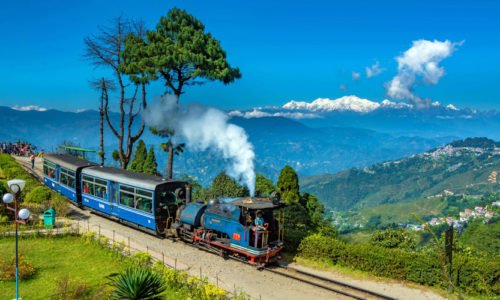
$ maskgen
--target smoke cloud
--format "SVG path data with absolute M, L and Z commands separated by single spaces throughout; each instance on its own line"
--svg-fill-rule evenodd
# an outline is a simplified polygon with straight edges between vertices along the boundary
M 412 91 L 422 78 L 424 83 L 433 85 L 437 84 L 440 78 L 444 75 L 445 71 L 439 64 L 442 60 L 452 55 L 458 46 L 462 45 L 463 42 L 454 43 L 448 40 L 442 41 L 417 40 L 413 42 L 412 47 L 404 52 L 403 55 L 396 57 L 398 64 L 398 74 L 387 84 L 387 92 L 388 96 L 398 99 L 407 99 L 418 107 L 428 107 L 430 104 L 430 100 L 421 98 Z
M 225 167 L 226 173 L 240 183 L 248 187 L 251 195 L 253 196 L 255 191 L 254 150 L 244 129 L 233 124 L 228 123 L 229 116 L 223 112 L 217 109 L 194 104 L 184 107 L 180 107 L 176 97 L 168 95 L 160 98 L 143 112 L 143 118 L 148 126 L 155 127 L 159 129 L 167 129 L 174 130 L 175 134 L 174 138 L 179 139 L 186 143 L 186 147 L 191 150 L 198 151 L 203 151 L 207 150 L 214 151 L 221 155 L 228 163 Z

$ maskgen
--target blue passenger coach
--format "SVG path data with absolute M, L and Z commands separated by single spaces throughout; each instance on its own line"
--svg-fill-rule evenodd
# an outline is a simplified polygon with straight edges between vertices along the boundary
M 95 166 L 95 164 L 85 160 L 79 159 L 69 155 L 53 153 L 47 153 L 44 157 L 43 167 L 44 181 L 45 185 L 70 199 L 74 204 L 81 205 L 82 201 L 81 200 L 80 186 L 78 183 L 80 180 L 81 172 L 85 167 Z
M 82 172 L 81 182 L 82 200 L 83 206 L 99 213 L 128 224 L 153 233 L 163 235 L 168 227 L 174 222 L 176 212 L 179 206 L 186 202 L 186 182 L 167 180 L 157 176 L 142 174 L 116 168 L 95 166 L 86 168 Z

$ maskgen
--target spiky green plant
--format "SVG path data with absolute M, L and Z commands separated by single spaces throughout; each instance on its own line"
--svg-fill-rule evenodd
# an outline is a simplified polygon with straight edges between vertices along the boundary
M 127 268 L 124 272 L 110 276 L 110 281 L 109 285 L 114 289 L 111 295 L 111 299 L 138 300 L 152 300 L 163 299 L 162 295 L 166 289 L 166 284 L 162 275 L 148 268 L 141 267 Z

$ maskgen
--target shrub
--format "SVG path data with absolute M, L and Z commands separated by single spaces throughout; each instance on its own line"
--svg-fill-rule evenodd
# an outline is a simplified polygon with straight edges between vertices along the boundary
M 71 280 L 67 274 L 56 281 L 56 287 L 57 299 L 61 300 L 80 299 L 87 297 L 91 294 L 92 291 L 88 284 L 82 281 L 78 280 Z
M 121 273 L 110 276 L 110 286 L 114 289 L 111 295 L 111 299 L 148 299 L 152 300 L 157 299 L 163 299 L 162 295 L 167 288 L 165 280 L 161 274 L 156 272 L 149 268 L 139 267 L 129 268 Z
M 146 267 L 150 267 L 152 264 L 152 257 L 149 253 L 143 252 L 137 252 L 132 255 L 132 261 L 135 266 Z
M 4 261 L 0 259 L 0 280 L 15 280 L 16 273 L 15 256 L 8 261 Z M 31 263 L 22 256 L 19 256 L 19 279 L 28 279 L 32 277 L 36 272 L 36 270 Z
M 407 251 L 400 249 L 389 249 L 369 244 L 346 243 L 342 241 L 315 234 L 304 239 L 298 248 L 298 256 L 308 259 L 321 260 L 333 264 L 365 271 L 380 276 L 410 281 L 425 285 L 442 287 L 446 286 L 436 254 L 432 252 L 428 253 Z M 459 254 L 454 254 L 453 285 L 470 294 L 485 294 L 484 283 L 488 286 L 490 293 L 500 294 L 500 260 L 471 259 Z
M 51 199 L 51 193 L 49 189 L 43 186 L 37 186 L 39 187 L 35 187 L 27 196 L 26 195 L 25 202 L 30 203 L 34 203 L 41 204 Z
M 61 195 L 57 194 L 56 195 L 52 197 L 51 203 L 51 207 L 55 210 L 57 215 L 60 216 L 65 216 L 69 213 L 70 209 L 69 203 L 68 199 Z

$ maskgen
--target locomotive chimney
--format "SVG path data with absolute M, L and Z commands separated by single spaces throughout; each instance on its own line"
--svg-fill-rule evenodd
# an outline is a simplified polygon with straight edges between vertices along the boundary
M 185 188 L 186 190 L 186 204 L 191 202 L 192 191 L 191 190 L 191 185 L 187 184 Z

